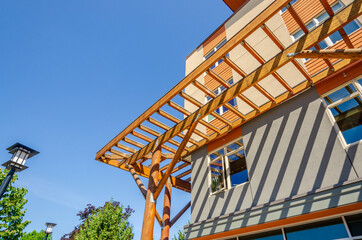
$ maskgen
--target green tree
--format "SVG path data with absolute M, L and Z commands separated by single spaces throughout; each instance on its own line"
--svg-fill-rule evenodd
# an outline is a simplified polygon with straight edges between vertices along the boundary
M 182 231 L 180 229 L 176 235 L 174 235 L 173 240 L 184 240 L 186 236 L 184 232 Z
M 82 222 L 80 225 L 76 226 L 74 230 L 70 233 L 63 236 L 60 240 L 84 240 L 93 239 L 116 240 L 126 240 L 133 239 L 134 234 L 132 227 L 129 223 L 128 220 L 131 214 L 135 211 L 129 207 L 125 208 L 118 202 L 111 200 L 110 202 L 106 202 L 104 206 L 97 208 L 90 204 L 82 211 L 77 214 Z
M 45 236 L 45 232 L 46 231 L 42 230 L 39 232 L 38 232 L 34 230 L 34 231 L 27 233 L 20 239 L 23 240 L 44 240 Z M 48 237 L 48 240 L 52 240 L 52 238 L 50 234 Z
M 20 239 L 24 234 L 23 230 L 31 221 L 22 221 L 26 211 L 22 209 L 27 202 L 28 201 L 24 198 L 28 191 L 24 188 L 14 187 L 13 184 L 17 179 L 17 175 L 14 175 L 9 185 L 0 202 L 0 239 L 5 240 L 11 240 Z M 0 169 L 0 182 L 2 183 L 8 172 L 8 170 L 4 170 Z

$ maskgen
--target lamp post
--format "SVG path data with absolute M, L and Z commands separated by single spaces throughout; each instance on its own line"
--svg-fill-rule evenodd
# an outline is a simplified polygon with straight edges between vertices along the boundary
M 13 154 L 12 158 L 8 161 L 5 163 L 1 165 L 7 168 L 6 169 L 10 170 L 9 172 L 2 183 L 0 187 L 0 199 L 1 199 L 9 184 L 11 180 L 13 175 L 15 172 L 19 172 L 27 168 L 25 165 L 26 160 L 30 158 L 39 153 L 39 152 L 34 150 L 19 143 L 15 143 L 15 144 L 8 148 L 6 149 L 10 152 L 9 153 Z
M 45 222 L 46 227 L 45 234 L 46 234 L 44 240 L 47 240 L 48 239 L 48 235 L 52 234 L 52 230 L 54 226 L 55 228 L 56 224 L 55 223 L 51 223 L 47 222 L 46 224 Z

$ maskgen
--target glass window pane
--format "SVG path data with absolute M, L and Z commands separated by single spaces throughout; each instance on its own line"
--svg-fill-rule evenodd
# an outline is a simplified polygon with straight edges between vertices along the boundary
M 358 24 L 354 21 L 352 21 L 352 22 L 348 24 L 344 27 L 342 28 L 346 31 L 347 35 L 348 35 L 357 30 L 358 28 L 359 30 L 359 28 Z
M 316 25 L 314 21 L 312 21 L 306 25 L 307 29 L 310 30 Z
M 215 119 L 215 117 L 211 115 L 208 115 L 207 117 L 207 121 L 210 122 Z
M 226 148 L 227 153 L 229 153 L 233 151 L 243 147 L 243 142 L 241 138 L 240 140 L 239 140 L 228 145 Z
M 228 111 L 228 110 L 229 109 L 224 106 L 222 106 L 222 113 L 224 113 Z
M 219 42 L 219 45 L 215 48 L 217 49 L 221 48 L 227 41 L 225 38 L 220 44 Z
M 231 86 L 232 85 L 234 84 L 233 79 L 234 78 L 232 78 L 228 80 L 228 82 Z
M 237 104 L 236 103 L 236 99 L 235 98 L 231 100 L 228 102 L 231 106 L 236 106 Z
M 342 37 L 338 31 L 336 32 L 331 35 L 330 34 L 330 38 L 334 45 L 338 40 L 339 42 L 342 38 Z
M 287 240 L 306 240 L 304 239 L 313 240 L 321 240 L 319 239 L 328 240 L 333 240 L 343 238 L 349 238 L 345 227 L 341 219 L 336 219 L 336 220 L 319 223 L 310 224 L 302 226 L 291 228 L 285 228 Z
M 354 237 L 358 236 L 362 236 L 362 214 L 357 214 L 359 215 L 349 216 L 345 217 L 345 218 L 347 222 L 348 227 L 352 236 Z
M 248 175 L 246 163 L 245 154 L 244 150 L 243 149 L 229 156 L 228 157 L 230 173 L 230 178 L 231 186 L 229 187 L 233 187 L 240 184 L 248 181 Z
M 332 5 L 332 10 L 335 12 L 343 6 L 338 2 L 338 3 L 333 6 Z
M 352 90 L 352 92 L 354 92 L 356 91 L 352 84 L 348 85 L 350 87 L 348 88 L 342 88 L 328 95 L 328 97 L 332 100 L 330 101 L 335 102 L 350 95 L 351 93 L 347 90 Z
M 318 44 L 322 49 L 326 49 L 328 47 L 327 43 L 323 40 L 319 43 Z
M 362 125 L 360 125 L 353 128 L 346 130 L 343 132 L 342 133 L 345 139 L 347 144 L 353 143 L 357 141 L 361 140 L 362 134 Z
M 304 33 L 301 29 L 299 31 L 294 34 L 293 35 L 294 39 L 296 40 L 301 37 Z
M 213 50 L 205 56 L 205 59 L 208 59 L 214 52 L 214 50 Z
M 211 191 L 214 192 L 224 189 L 224 177 L 223 162 L 221 158 L 220 160 L 216 160 L 211 163 L 210 162 L 211 180 Z
M 346 112 L 351 110 L 353 108 L 357 107 L 361 101 L 361 99 L 357 97 L 356 98 L 349 100 L 343 103 L 338 105 L 338 108 L 343 112 L 341 113 L 346 113 Z
M 328 16 L 329 16 L 327 12 L 324 12 L 323 14 L 318 17 L 317 18 L 318 22 L 321 22 L 328 18 Z
M 276 231 L 265 233 L 254 235 L 242 237 L 239 237 L 239 240 L 284 240 L 281 230 L 278 230 Z

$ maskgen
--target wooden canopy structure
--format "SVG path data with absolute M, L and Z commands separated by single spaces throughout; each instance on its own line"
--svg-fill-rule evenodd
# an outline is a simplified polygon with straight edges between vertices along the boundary
M 187 157 L 191 153 L 243 124 L 248 121 L 280 104 L 299 93 L 327 79 L 350 66 L 362 68 L 361 51 L 352 42 L 342 28 L 362 14 L 361 0 L 356 0 L 335 14 L 326 0 L 320 0 L 330 17 L 313 30 L 308 30 L 303 22 L 290 4 L 290 0 L 279 0 L 274 2 L 231 38 L 217 51 L 196 68 L 167 93 L 101 149 L 96 155 L 96 160 L 130 172 L 146 200 L 145 211 L 142 234 L 142 239 L 152 239 L 155 216 L 162 227 L 162 239 L 168 239 L 168 232 L 170 227 L 190 205 L 189 202 L 172 221 L 170 219 L 171 187 L 191 192 L 191 162 Z M 265 23 L 285 7 L 289 11 L 293 18 L 305 34 L 289 46 L 284 46 Z M 246 40 L 248 36 L 261 29 L 281 51 L 270 59 L 263 59 L 260 53 L 251 47 Z M 261 64 L 258 68 L 251 72 L 246 72 L 229 57 L 229 53 L 240 44 Z M 339 31 L 347 48 L 352 50 L 330 49 L 326 52 L 320 49 L 318 43 L 332 34 Z M 232 85 L 211 69 L 214 64 L 221 60 L 242 77 Z M 311 76 L 298 59 L 298 57 L 309 58 L 323 58 L 325 69 Z M 284 79 L 277 71 L 290 64 L 294 65 L 295 73 L 304 76 L 303 80 L 294 85 L 289 84 L 288 79 Z M 217 95 L 196 79 L 206 73 L 227 90 Z M 268 77 L 272 78 L 282 86 L 282 93 L 278 95 L 274 94 L 260 82 Z M 199 92 L 212 99 L 205 103 L 199 101 L 185 91 L 190 86 L 196 87 Z M 156 201 L 164 186 L 166 186 L 163 217 L 159 215 L 155 209 Z M 243 101 L 252 110 L 244 111 L 234 107 L 228 103 L 232 98 L 237 98 Z M 223 105 L 235 115 L 233 122 L 214 111 Z M 261 104 L 243 93 L 251 88 L 267 100 Z M 177 103 L 176 99 L 181 97 L 185 101 L 193 105 L 196 110 L 192 112 Z M 205 119 L 210 114 L 222 124 L 214 125 Z M 139 176 L 149 179 L 148 190 L 143 185 Z M 172 112 L 177 112 L 185 118 L 176 117 Z M 314 47 L 316 51 L 306 51 Z

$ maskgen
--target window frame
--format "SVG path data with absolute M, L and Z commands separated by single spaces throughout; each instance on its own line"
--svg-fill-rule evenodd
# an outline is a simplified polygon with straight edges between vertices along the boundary
M 219 114 L 220 116 L 229 111 L 228 107 L 224 112 L 224 106 L 221 106 L 214 111 L 217 113 L 215 114 Z M 226 89 L 225 87 L 222 91 L 222 86 L 220 86 L 213 91 L 216 96 L 217 94 L 217 96 L 224 92 Z M 232 106 L 235 107 L 237 106 L 237 102 L 236 98 L 234 98 L 227 102 Z M 210 114 L 206 116 L 206 121 L 209 122 L 213 121 L 215 118 Z M 230 86 L 232 86 L 234 83 L 233 77 L 232 77 L 227 80 L 227 81 Z M 212 98 L 208 96 L 206 94 L 205 99 L 205 103 L 207 103 L 212 100 Z M 230 104 L 229 102 L 231 101 L 234 100 L 234 105 Z M 210 120 L 209 116 L 213 117 Z M 219 113 L 216 112 L 218 109 L 219 111 Z M 232 82 L 232 83 L 229 82 L 233 81 Z M 217 93 L 215 92 L 216 90 L 217 92 Z M 209 99 L 207 98 L 209 97 Z
M 212 151 L 207 153 L 208 167 L 209 172 L 208 173 L 208 181 L 209 185 L 210 195 L 215 195 L 221 192 L 227 191 L 233 188 L 241 186 L 246 184 L 250 182 L 250 177 L 248 173 L 248 180 L 242 183 L 232 186 L 231 181 L 230 169 L 230 165 L 228 160 L 228 156 L 230 156 L 239 151 L 244 150 L 245 161 L 246 169 L 248 172 L 248 167 L 247 165 L 245 147 L 244 142 L 243 142 L 241 147 L 236 149 L 229 152 L 228 153 L 226 147 L 230 145 L 235 142 L 237 142 L 244 139 L 242 138 L 244 137 L 239 137 L 227 143 Z M 211 181 L 211 166 L 210 168 L 211 163 L 220 159 L 222 160 L 223 172 L 224 177 L 223 181 L 224 183 L 224 187 L 214 192 L 212 192 Z M 213 154 L 221 149 L 223 149 L 224 153 L 220 156 L 214 159 L 211 159 L 209 155 Z
M 353 96 L 357 97 L 359 96 L 362 100 L 362 84 L 359 83 L 358 80 L 362 80 L 362 75 L 359 75 L 359 76 L 350 80 L 331 90 L 321 95 L 321 100 L 326 109 L 325 110 L 327 114 L 328 117 L 333 125 L 334 128 L 337 133 L 338 138 L 345 149 L 349 147 L 350 145 L 355 144 L 362 143 L 362 137 L 361 139 L 354 142 L 348 143 L 347 142 L 342 132 L 339 127 L 331 110 L 331 108 L 337 107 L 337 106 L 354 98 Z M 352 84 L 356 90 L 356 92 L 352 93 L 347 96 L 340 99 L 331 104 L 328 105 L 326 102 L 325 97 L 335 92 L 351 84 Z

